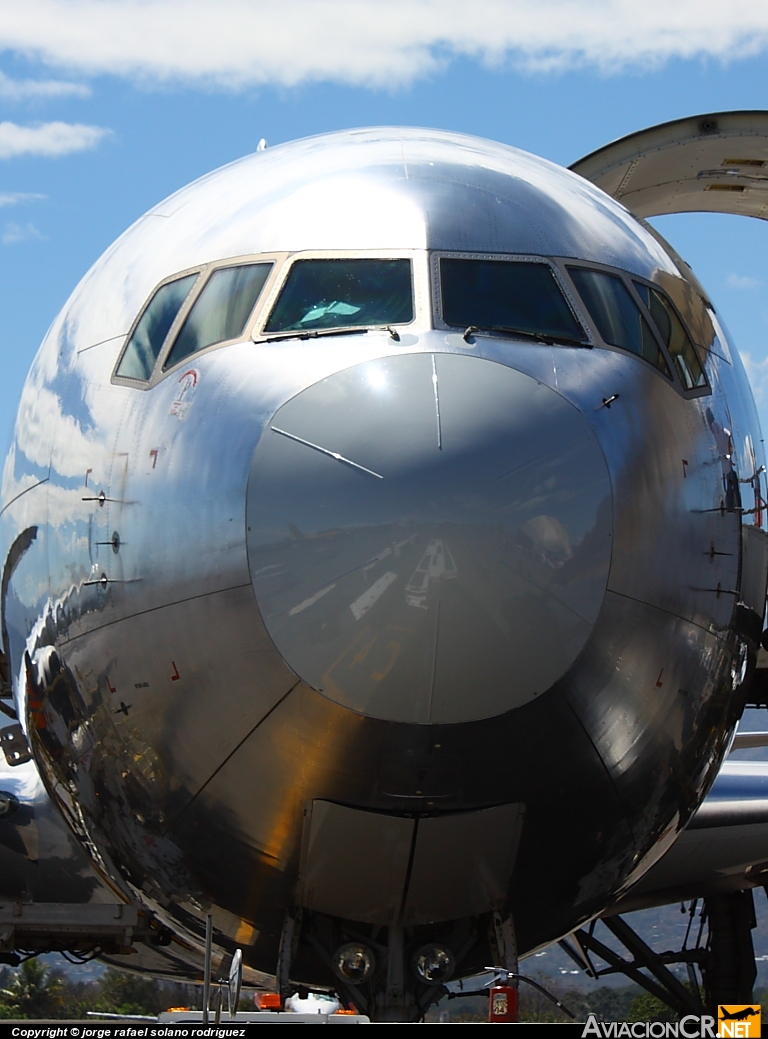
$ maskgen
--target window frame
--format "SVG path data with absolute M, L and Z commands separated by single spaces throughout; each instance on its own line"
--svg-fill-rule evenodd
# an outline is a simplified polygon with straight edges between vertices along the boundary
M 118 385 L 124 385 L 142 389 L 148 388 L 155 380 L 159 362 L 164 355 L 168 342 L 180 327 L 180 316 L 187 313 L 190 299 L 196 297 L 202 274 L 205 270 L 205 266 L 195 266 L 174 273 L 158 282 L 149 293 L 131 325 L 118 353 L 112 372 L 111 382 Z M 168 331 L 155 360 L 150 380 L 142 380 L 118 374 L 118 370 L 134 334 L 142 318 L 159 291 L 165 286 L 193 274 L 197 275 L 197 280 L 188 293 Z
M 553 348 L 569 349 L 598 347 L 637 359 L 675 388 L 679 394 L 689 399 L 711 395 L 712 387 L 701 355 L 710 353 L 697 342 L 668 293 L 652 280 L 622 269 L 582 258 L 506 253 L 404 248 L 394 249 L 310 250 L 239 255 L 189 267 L 173 273 L 154 285 L 125 335 L 112 370 L 110 383 L 147 391 L 196 358 L 234 343 L 248 341 L 266 345 L 277 335 L 282 341 L 287 333 L 264 333 L 264 328 L 295 263 L 304 260 L 384 259 L 406 259 L 411 262 L 413 319 L 409 322 L 397 323 L 399 329 L 430 327 L 448 333 L 455 332 L 458 326 L 448 325 L 442 318 L 440 263 L 441 258 L 511 262 L 542 263 L 548 266 L 576 321 L 584 329 L 587 339 L 583 344 L 552 343 Z M 185 357 L 164 371 L 163 366 L 186 319 L 214 272 L 221 269 L 271 262 L 272 268 L 239 337 L 214 343 Z M 671 381 L 650 361 L 625 349 L 603 341 L 568 272 L 568 266 L 597 270 L 621 279 L 651 330 L 672 374 Z M 157 357 L 151 377 L 146 381 L 118 375 L 118 369 L 136 328 L 156 294 L 163 286 L 193 274 L 199 275 L 170 327 Z M 661 294 L 672 308 L 694 347 L 706 381 L 706 386 L 687 389 L 682 382 L 676 366 L 645 303 L 634 285 L 635 280 Z M 520 345 L 541 346 L 522 336 Z
M 276 277 L 288 255 L 284 253 L 267 253 L 233 257 L 195 266 L 176 272 L 157 283 L 152 289 L 133 322 L 120 349 L 112 372 L 111 383 L 144 390 L 150 389 L 185 365 L 189 365 L 193 360 L 210 352 L 232 344 L 251 340 L 253 327 L 261 312 Z M 188 355 L 166 370 L 163 368 L 178 334 L 191 310 L 215 271 L 240 266 L 247 266 L 271 262 L 272 267 L 257 300 L 246 321 L 241 336 L 219 341 Z M 164 286 L 192 274 L 198 274 L 197 279 L 171 325 L 158 354 L 151 377 L 146 381 L 118 375 L 118 370 L 135 330 L 148 307 L 159 290 Z
M 413 318 L 408 322 L 392 322 L 393 326 L 404 330 L 418 324 L 421 316 L 424 312 L 423 299 L 424 288 L 421 284 L 418 259 L 424 250 L 412 249 L 372 250 L 306 250 L 288 255 L 273 283 L 265 285 L 263 293 L 263 305 L 259 310 L 258 319 L 254 322 L 251 337 L 257 343 L 268 343 L 277 336 L 283 341 L 295 335 L 298 339 L 302 330 L 275 332 L 263 332 L 295 263 L 311 260 L 353 260 L 357 259 L 408 260 L 411 265 L 411 297 Z M 362 324 L 358 327 L 376 329 L 383 326 Z M 333 328 L 322 329 L 324 335 L 331 336 Z M 345 326 L 339 325 L 339 331 L 343 333 Z
M 629 279 L 631 283 L 637 282 L 647 286 L 663 298 L 677 317 L 693 348 L 703 374 L 705 382 L 705 386 L 689 388 L 684 385 L 680 376 L 673 356 L 664 342 L 656 323 L 649 309 L 636 289 L 634 284 L 631 285 L 635 298 L 639 300 L 643 312 L 649 321 L 652 330 L 661 344 L 675 375 L 675 380 L 686 397 L 693 398 L 712 394 L 710 381 L 707 375 L 705 362 L 701 359 L 702 350 L 707 353 L 704 348 L 697 344 L 689 328 L 668 293 L 659 285 L 647 279 L 632 275 Z
M 575 267 L 595 270 L 621 279 L 651 331 L 667 364 L 671 374 L 669 378 L 653 363 L 625 348 L 607 343 L 603 340 L 594 324 L 586 306 L 581 300 L 574 282 L 572 291 L 578 295 L 580 309 L 584 315 L 591 332 L 600 348 L 633 357 L 661 377 L 681 395 L 688 399 L 711 395 L 712 391 L 711 384 L 706 372 L 706 367 L 701 358 L 701 348 L 694 339 L 689 328 L 667 293 L 657 284 L 645 277 L 601 263 L 587 260 L 567 257 L 558 257 L 556 263 L 563 268 L 564 275 L 569 277 L 568 268 Z M 705 386 L 689 389 L 683 384 L 675 363 L 657 327 L 656 323 L 634 285 L 634 281 L 644 284 L 658 292 L 668 301 L 693 345 L 702 368 L 706 382 Z
M 624 356 L 632 356 L 647 365 L 651 370 L 664 378 L 669 385 L 677 386 L 679 381 L 676 368 L 672 362 L 665 345 L 659 335 L 656 325 L 624 271 L 604 264 L 566 258 L 561 261 L 564 272 L 569 278 L 591 329 L 600 348 L 619 353 Z M 570 277 L 570 268 L 576 268 L 596 271 L 618 279 L 629 293 L 629 297 L 638 308 L 640 313 L 656 343 L 667 366 L 668 374 L 646 358 L 625 347 L 607 341 L 603 339 L 586 303 L 582 300 L 575 282 Z
M 432 307 L 433 327 L 437 330 L 455 333 L 460 326 L 446 324 L 442 316 L 442 299 L 440 269 L 440 260 L 445 259 L 486 260 L 519 263 L 539 263 L 548 266 L 570 309 L 575 320 L 585 333 L 587 341 L 577 344 L 558 343 L 555 338 L 553 345 L 565 349 L 592 349 L 596 343 L 602 341 L 595 334 L 592 323 L 584 320 L 582 305 L 573 285 L 565 277 L 556 258 L 539 255 L 487 253 L 441 250 L 430 252 L 430 280 L 432 292 Z M 531 341 L 527 336 L 521 336 L 520 342 L 538 347 L 542 345 Z

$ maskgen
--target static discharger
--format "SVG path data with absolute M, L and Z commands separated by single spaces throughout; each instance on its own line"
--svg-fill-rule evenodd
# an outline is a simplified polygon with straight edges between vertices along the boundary
M 382 480 L 383 476 L 335 452 L 276 427 L 272 426 L 272 431 L 328 456 L 344 464 L 366 473 Z

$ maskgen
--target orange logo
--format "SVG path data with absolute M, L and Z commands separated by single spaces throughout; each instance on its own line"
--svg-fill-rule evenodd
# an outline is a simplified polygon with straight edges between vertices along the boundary
M 718 1005 L 717 1034 L 722 1039 L 750 1039 L 761 1036 L 761 1005 Z

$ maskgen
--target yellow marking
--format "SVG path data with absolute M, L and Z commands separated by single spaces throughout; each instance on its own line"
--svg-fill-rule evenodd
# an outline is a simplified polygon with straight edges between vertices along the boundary
M 254 937 L 257 933 L 254 927 L 249 923 L 244 920 L 241 920 L 237 929 L 234 940 L 239 945 L 247 945 L 251 944 Z
M 376 642 L 378 636 L 374 636 L 372 640 L 360 649 L 355 655 L 348 666 L 349 671 L 358 664 L 363 662 Z
M 376 671 L 372 672 L 370 677 L 377 682 L 383 680 L 392 668 L 398 657 L 400 652 L 401 644 L 398 642 L 389 642 L 387 648 L 392 650 L 391 656 L 386 668 L 382 671 Z
M 331 676 L 332 672 L 338 667 L 347 655 L 371 633 L 371 628 L 368 624 L 353 640 L 348 647 L 345 648 L 340 655 L 329 667 L 322 677 L 323 689 L 327 692 L 333 692 L 339 696 L 342 692 L 333 680 Z

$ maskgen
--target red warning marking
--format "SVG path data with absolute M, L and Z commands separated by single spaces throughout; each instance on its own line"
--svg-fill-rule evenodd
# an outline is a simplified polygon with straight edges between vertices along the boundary
M 682 458 L 682 462 L 684 478 L 687 478 L 687 471 L 688 461 Z
M 151 458 L 153 458 L 152 469 L 156 468 L 157 461 L 158 457 L 158 449 L 154 449 L 149 452 Z
M 657 687 L 661 687 L 663 684 L 661 680 L 661 677 L 663 673 L 663 668 L 659 671 L 659 675 L 655 684 Z
M 171 676 L 171 680 L 174 681 L 180 680 L 180 676 L 176 665 L 174 661 L 172 661 L 173 668 L 175 673 Z
M 85 485 L 87 488 L 88 484 L 88 479 L 89 475 L 93 472 L 93 468 L 89 468 L 86 470 L 85 481 Z
M 109 678 L 107 675 L 106 680 L 106 681 L 108 688 L 111 693 L 115 693 L 116 692 L 116 688 L 112 686 Z

